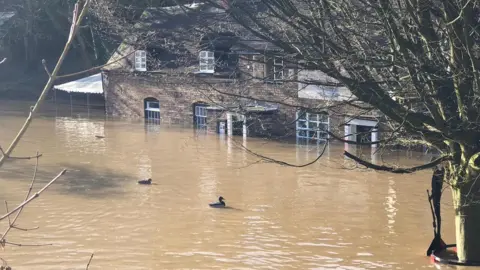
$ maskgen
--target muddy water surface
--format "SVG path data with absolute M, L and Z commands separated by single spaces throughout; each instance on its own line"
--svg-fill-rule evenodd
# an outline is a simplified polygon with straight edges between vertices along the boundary
M 32 155 L 37 150 L 45 155 L 41 158 L 36 189 L 40 188 L 62 169 L 67 168 L 69 172 L 25 210 L 18 222 L 20 226 L 29 228 L 39 226 L 38 230 L 25 232 L 13 231 L 7 239 L 12 242 L 26 244 L 53 244 L 45 247 L 21 247 L 7 246 L 0 256 L 16 269 L 84 269 L 91 253 L 95 253 L 90 269 L 421 269 L 433 267 L 424 255 L 433 236 L 431 215 L 424 191 L 429 188 L 430 171 L 411 175 L 397 175 L 352 169 L 352 164 L 342 158 L 343 145 L 330 145 L 318 163 L 304 168 L 294 168 L 262 163 L 238 147 L 244 142 L 251 150 L 296 164 L 311 161 L 322 149 L 322 145 L 297 146 L 251 139 L 231 138 L 185 130 L 118 121 L 105 121 L 101 118 L 89 119 L 43 117 L 35 120 L 15 155 Z M 30 182 L 35 160 L 7 162 L 0 171 L 0 201 L 7 200 L 11 206 L 22 200 Z M 2 114 L 0 118 L 0 144 L 5 148 L 23 122 L 22 115 Z M 449 244 L 454 241 L 450 195 L 448 191 L 443 197 L 444 237 Z M 387 162 L 409 166 L 430 158 L 398 152 L 386 158 Z M 221 194 L 233 209 L 223 210 L 208 207 Z M 136 180 L 152 176 L 155 186 L 137 186 Z M 105 139 L 98 139 L 94 135 L 103 135 Z M 362 150 L 368 157 L 371 150 Z

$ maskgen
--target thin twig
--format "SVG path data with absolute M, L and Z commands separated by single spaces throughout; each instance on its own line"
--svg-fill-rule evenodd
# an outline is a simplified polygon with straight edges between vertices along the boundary
M 260 159 L 254 162 L 252 162 L 244 166 L 241 166 L 233 169 L 244 169 L 257 164 L 264 162 L 264 160 L 262 159 Z
M 94 254 L 95 253 L 92 253 L 90 258 L 86 267 L 86 270 L 88 270 L 90 264 L 93 258 Z
M 7 201 L 5 199 L 4 203 L 5 201 L 6 213 L 9 213 L 9 210 Z M 9 226 L 11 226 L 12 225 L 10 217 L 8 217 Z
M 32 247 L 47 246 L 51 246 L 54 244 L 22 244 L 14 243 L 6 241 L 5 240 L 5 244 L 6 244 L 22 247 Z
M 24 202 L 28 199 L 30 195 L 33 188 L 33 186 L 35 182 L 38 169 L 39 157 L 38 151 L 37 150 L 36 157 L 37 155 L 34 171 L 32 178 L 31 185 L 30 183 L 29 189 L 25 197 Z M 23 207 L 21 207 L 14 218 L 12 222 L 10 222 L 9 222 L 9 226 L 3 234 L 0 240 L 4 240 L 9 231 L 13 228 L 23 209 Z M 8 216 L 9 220 L 10 221 L 10 217 L 9 218 Z M 9 212 L 8 210 L 7 213 Z
M 27 157 L 16 157 L 6 156 L 10 159 L 26 160 L 28 160 L 36 158 L 42 157 L 42 154 L 36 154 L 38 155 Z
M 1 217 L 0 216 L 0 221 L 6 218 L 16 212 L 35 199 L 40 196 L 40 194 L 44 191 L 57 180 L 66 172 L 66 169 L 64 169 L 54 178 L 40 190 L 33 195 L 28 199 L 19 205 L 14 209 L 12 211 Z
M 274 159 L 257 153 L 249 149 L 243 145 L 239 145 L 240 148 L 242 148 L 248 153 L 254 156 L 258 157 L 262 159 L 266 162 L 274 163 L 285 166 L 294 167 L 299 168 L 306 167 L 315 163 L 323 156 L 328 145 L 328 142 L 326 142 L 320 154 L 313 161 L 303 164 L 299 165 L 293 164 L 279 160 Z M 238 143 L 233 140 L 232 141 L 238 145 Z
M 46 60 L 44 59 L 42 59 L 42 64 L 44 68 L 44 69 L 49 77 L 50 77 L 52 76 L 46 65 Z
M 35 230 L 39 229 L 38 225 L 37 227 L 29 228 L 22 228 L 15 225 L 12 225 L 12 228 L 15 229 L 23 231 L 28 231 Z
M 368 168 L 373 169 L 379 171 L 386 171 L 392 173 L 402 174 L 407 173 L 411 173 L 422 170 L 434 167 L 444 161 L 450 160 L 452 156 L 443 156 L 429 163 L 418 166 L 407 168 L 397 168 L 389 167 L 381 165 L 377 165 L 364 160 L 346 151 L 344 151 L 344 155 L 347 157 L 352 159 L 358 163 Z

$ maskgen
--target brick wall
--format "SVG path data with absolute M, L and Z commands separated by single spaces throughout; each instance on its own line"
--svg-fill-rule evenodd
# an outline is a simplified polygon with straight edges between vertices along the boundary
M 286 104 L 296 105 L 298 101 L 294 98 L 295 92 L 289 92 L 289 89 L 296 89 L 287 84 L 281 85 L 266 84 L 259 82 L 240 83 L 201 79 L 190 77 L 182 78 L 178 76 L 151 74 L 138 74 L 126 72 L 104 72 L 105 82 L 105 106 L 107 115 L 115 117 L 138 119 L 144 118 L 144 99 L 151 97 L 158 99 L 160 104 L 160 115 L 162 123 L 188 126 L 193 126 L 193 103 L 201 102 L 220 107 L 229 104 L 245 104 L 252 101 L 240 97 L 242 96 L 252 97 L 275 102 L 282 102 Z M 290 106 L 280 105 L 279 111 L 273 114 L 248 114 L 249 125 L 253 127 L 249 134 L 261 136 L 259 132 L 252 131 L 261 122 L 264 126 L 269 124 L 272 128 L 270 135 L 275 136 L 282 136 L 289 130 L 294 129 L 295 109 Z M 209 129 L 215 129 L 216 125 L 214 122 L 218 119 L 227 119 L 224 111 L 208 111 Z
M 193 103 L 200 102 L 215 106 L 224 106 L 228 104 L 244 104 L 248 102 L 240 96 L 252 97 L 261 100 L 266 100 L 279 103 L 279 110 L 272 114 L 247 114 L 247 124 L 249 128 L 249 136 L 275 137 L 285 139 L 289 137 L 295 137 L 296 106 L 303 106 L 320 111 L 332 105 L 324 100 L 301 99 L 297 98 L 297 87 L 296 83 L 274 84 L 268 84 L 258 79 L 245 80 L 236 83 L 231 80 L 211 79 L 201 79 L 186 75 L 181 75 L 146 73 L 139 73 L 116 71 L 104 71 L 105 108 L 108 116 L 136 119 L 144 119 L 144 99 L 151 97 L 158 99 L 160 104 L 160 111 L 161 123 L 186 126 L 193 126 L 194 113 Z M 345 120 L 344 114 L 358 111 L 359 110 L 349 106 L 343 106 L 330 111 L 330 131 L 342 136 L 344 132 L 343 124 Z M 215 132 L 217 120 L 226 120 L 226 112 L 218 111 L 208 111 L 208 129 Z

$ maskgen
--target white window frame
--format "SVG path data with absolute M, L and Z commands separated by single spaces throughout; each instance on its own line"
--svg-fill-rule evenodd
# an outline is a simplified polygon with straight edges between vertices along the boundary
M 146 101 L 146 109 L 145 107 L 146 119 L 149 120 L 160 120 L 160 102 L 158 101 Z M 158 106 L 158 108 L 152 107 L 153 104 L 157 104 Z
M 330 117 L 326 114 L 315 114 L 306 112 L 298 111 L 296 113 L 296 136 L 297 138 L 313 140 L 321 141 L 325 141 L 329 139 L 329 136 L 327 132 L 320 128 L 322 126 L 326 126 L 328 131 L 330 128 Z M 309 134 L 314 131 L 314 134 L 311 138 Z M 327 135 L 321 138 L 320 134 L 325 134 Z M 305 135 L 301 135 L 302 131 L 305 132 Z M 326 117 L 326 120 L 323 120 L 322 117 Z
M 135 53 L 135 58 L 134 62 L 135 70 L 140 71 L 147 71 L 147 60 L 146 51 L 144 50 L 136 50 Z
M 280 81 L 284 79 L 284 65 L 283 58 L 281 57 L 274 57 L 273 64 L 273 80 L 276 81 Z M 277 78 L 277 73 L 278 73 L 280 78 Z
M 215 61 L 214 52 L 212 51 L 200 51 L 199 56 L 199 72 L 202 73 L 214 73 L 215 69 Z
M 206 128 L 207 126 L 207 106 L 205 105 L 195 105 L 194 108 L 195 123 L 195 127 L 200 128 Z

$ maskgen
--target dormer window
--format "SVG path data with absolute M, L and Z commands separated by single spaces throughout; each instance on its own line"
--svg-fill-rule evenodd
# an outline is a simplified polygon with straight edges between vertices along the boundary
M 284 78 L 284 65 L 283 58 L 281 57 L 274 57 L 267 60 L 265 64 L 266 77 L 265 79 L 270 82 L 275 81 L 282 81 Z
M 147 70 L 146 55 L 146 51 L 144 50 L 138 50 L 136 51 L 135 52 L 135 70 L 138 71 L 145 71 Z
M 199 55 L 199 63 L 200 73 L 214 73 L 215 69 L 215 61 L 214 52 L 210 51 L 201 51 Z
M 279 80 L 283 80 L 283 68 L 284 70 L 283 58 L 279 57 L 275 57 L 274 60 L 274 66 L 273 64 L 274 74 L 273 72 L 274 78 L 272 78 L 276 81 Z

